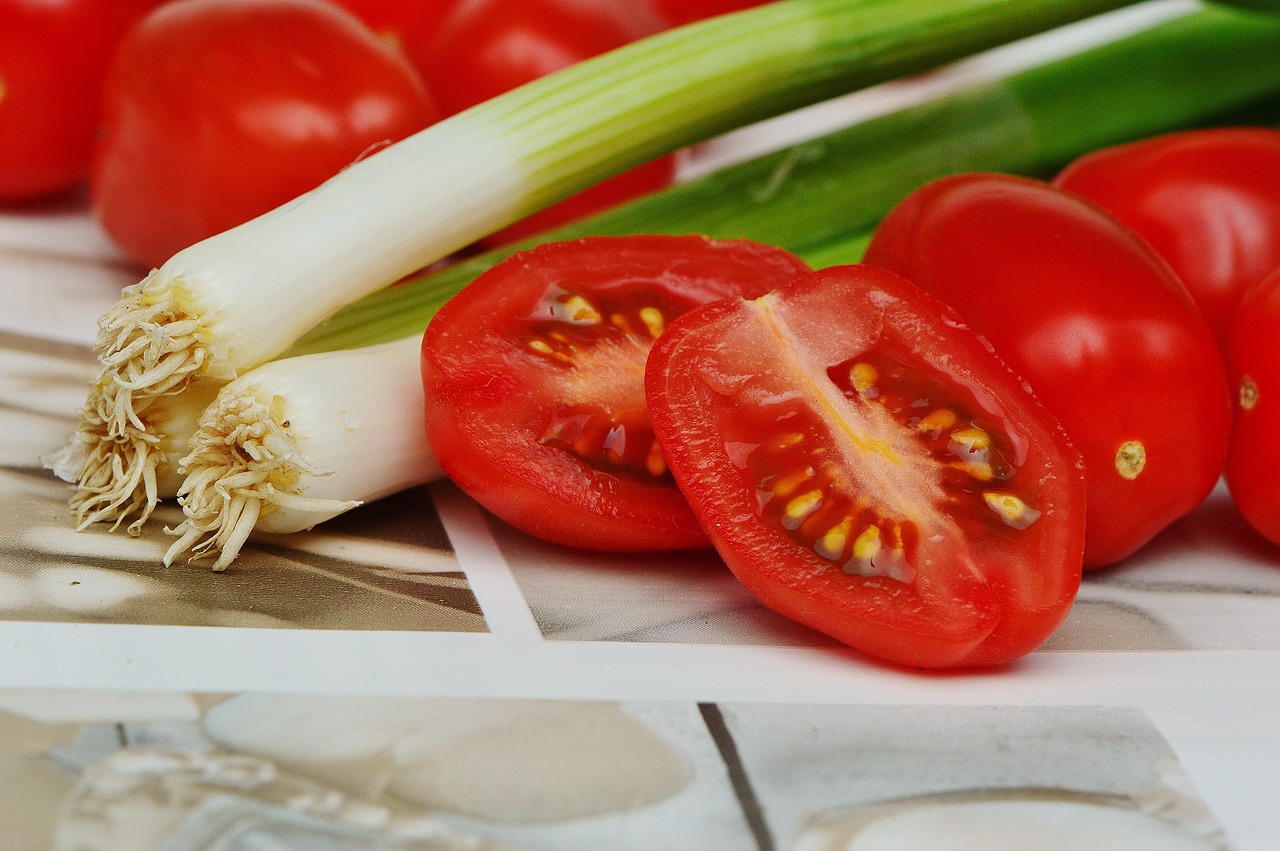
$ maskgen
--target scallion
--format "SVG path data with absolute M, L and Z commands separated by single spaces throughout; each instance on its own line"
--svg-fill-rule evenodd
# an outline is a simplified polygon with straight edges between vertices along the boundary
M 354 164 L 318 188 L 259 218 L 182 251 L 130 289 L 103 319 L 97 344 L 102 368 L 86 405 L 77 438 L 87 459 L 127 446 L 131 451 L 99 469 L 120 470 L 119 482 L 91 484 L 87 468 L 76 477 L 81 490 L 126 488 L 159 445 L 147 413 L 157 398 L 179 394 L 193 381 L 224 381 L 280 355 L 305 331 L 336 310 L 557 199 L 632 165 L 733 128 L 853 89 L 931 68 L 977 51 L 1128 4 L 1130 0 L 784 0 L 663 33 L 561 71 L 448 119 Z M 138 505 L 131 495 L 117 504 Z

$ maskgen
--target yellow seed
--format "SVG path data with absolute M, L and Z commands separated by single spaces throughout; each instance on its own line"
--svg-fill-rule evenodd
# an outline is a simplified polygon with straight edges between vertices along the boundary
M 864 362 L 857 362 L 850 368 L 849 377 L 852 387 L 860 393 L 873 389 L 879 378 L 878 370 L 872 365 Z
M 854 542 L 852 554 L 857 559 L 865 563 L 869 564 L 881 550 L 880 529 L 873 525 L 867 527 Z
M 659 337 L 665 328 L 665 321 L 662 312 L 656 308 L 651 306 L 646 306 L 639 311 L 639 317 L 648 330 L 651 336 L 655 338 Z
M 660 445 L 657 441 L 653 441 L 650 446 L 646 456 L 645 463 L 646 468 L 650 474 L 656 478 L 662 476 L 666 471 L 665 458 Z
M 598 324 L 601 320 L 601 315 L 591 302 L 581 295 L 575 294 L 562 301 L 557 312 L 559 318 L 570 323 L 579 325 Z
M 1147 458 L 1144 444 L 1137 440 L 1130 440 L 1121 445 L 1117 451 L 1115 461 L 1115 467 L 1120 476 L 1128 480 L 1134 480 L 1143 471 Z
M 1039 519 L 1042 512 L 1026 504 L 1019 496 L 1005 492 L 989 491 L 983 493 L 984 501 L 1000 518 L 1004 523 L 1012 528 L 1020 530 L 1026 529 Z
M 794 530 L 811 514 L 823 504 L 823 493 L 818 490 L 811 490 L 800 495 L 789 501 L 784 510 L 781 522 L 785 529 Z
M 800 486 L 808 482 L 814 476 L 814 471 L 811 467 L 791 473 L 784 476 L 780 476 L 771 483 L 770 490 L 777 496 L 784 498 L 795 492 Z
M 915 427 L 918 432 L 940 432 L 953 426 L 957 420 L 956 414 L 950 410 L 940 409 L 931 412 L 919 420 Z
M 1256 383 L 1248 374 L 1241 377 L 1239 389 L 1239 402 L 1241 409 L 1247 411 L 1253 409 L 1258 401 L 1259 391 Z
M 842 522 L 828 530 L 824 535 L 815 542 L 814 549 L 818 555 L 832 561 L 838 561 L 842 555 L 848 542 L 848 536 L 852 528 L 853 518 L 845 518 Z
M 951 441 L 959 445 L 969 452 L 974 452 L 988 449 L 991 445 L 990 434 L 975 426 L 970 426 L 953 431 L 950 436 Z
M 534 339 L 527 342 L 527 347 L 538 353 L 545 354 L 554 354 L 555 352 L 552 346 L 542 339 Z

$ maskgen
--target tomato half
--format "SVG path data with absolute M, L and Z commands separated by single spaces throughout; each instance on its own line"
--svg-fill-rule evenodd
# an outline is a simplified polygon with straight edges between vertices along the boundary
M 547 75 L 622 46 L 657 31 L 661 23 L 644 16 L 642 4 L 581 3 L 570 0 L 475 0 L 457 5 L 441 24 L 435 35 L 407 45 L 408 54 L 446 114 L 456 113 Z M 669 185 L 674 180 L 678 164 L 674 156 L 664 156 L 608 179 L 526 217 L 483 241 L 488 245 L 500 245 L 523 239 Z
M 1280 358 L 1277 354 L 1280 337 L 1280 272 L 1279 268 L 1245 292 L 1229 327 L 1227 353 L 1232 385 L 1235 391 L 1236 407 L 1232 439 L 1226 469 L 1226 481 L 1238 509 L 1254 529 L 1274 543 L 1280 544 L 1280 379 Z
M 260 215 L 313 188 L 367 152 L 420 130 L 438 117 L 426 91 L 407 59 L 346 11 L 330 4 L 295 0 L 186 0 L 158 8 L 125 37 L 111 65 L 106 85 L 104 124 L 91 174 L 91 200 L 107 233 L 136 260 L 156 266 L 183 247 Z
M 1280 130 L 1259 127 L 1198 129 L 1173 133 L 1097 151 L 1072 162 L 1057 178 L 1055 184 L 1097 202 L 1138 233 L 1171 264 L 1196 301 L 1221 345 L 1225 340 L 1227 325 L 1242 292 L 1280 264 Z
M 0 201 L 22 201 L 65 190 L 79 183 L 88 172 L 91 148 L 99 118 L 103 75 L 117 42 L 129 26 L 163 0 L 5 0 L 0 3 Z
M 651 352 L 645 384 L 653 425 L 677 480 L 720 553 L 743 585 L 766 606 L 877 657 L 918 668 L 991 665 L 1016 659 L 1042 643 L 1068 613 L 1080 583 L 1084 495 L 1080 460 L 1061 428 L 1013 374 L 953 312 L 897 275 L 867 266 L 843 266 L 815 272 L 755 301 L 731 298 L 690 312 L 672 324 Z
M 671 320 L 695 306 L 732 295 L 760 295 L 808 270 L 803 262 L 783 250 L 744 241 L 719 241 L 693 236 L 592 237 L 548 244 L 514 255 L 474 280 L 440 310 L 424 334 L 422 357 L 428 438 L 444 471 L 477 502 L 516 527 L 546 540 L 577 547 L 617 551 L 657 550 L 707 546 L 707 540 L 671 476 L 649 425 L 643 386 L 644 363 L 650 347 Z
M 1038 181 L 998 174 L 969 174 L 940 179 L 912 193 L 890 212 L 874 235 L 864 261 L 899 272 L 956 309 L 1034 389 L 1038 397 L 1061 421 L 1085 459 L 1089 496 L 1085 567 L 1101 567 L 1125 558 L 1202 501 L 1219 479 L 1227 448 L 1231 417 L 1223 359 L 1202 316 L 1168 265 L 1118 221 L 1087 201 Z

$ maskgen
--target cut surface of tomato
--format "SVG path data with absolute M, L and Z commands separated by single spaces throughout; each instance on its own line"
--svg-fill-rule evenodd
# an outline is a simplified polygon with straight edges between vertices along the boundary
M 978 173 L 943 178 L 921 187 L 899 203 L 879 225 L 863 260 L 897 272 L 956 309 L 1034 389 L 1038 398 L 1055 414 L 1085 458 L 1088 491 L 1085 568 L 1106 567 L 1130 555 L 1205 499 L 1220 478 L 1229 436 L 1231 416 L 1223 358 L 1208 327 L 1185 288 L 1161 258 L 1111 215 L 1081 198 L 1038 181 L 1007 175 Z
M 476 279 L 441 309 L 424 334 L 422 356 L 428 438 L 445 472 L 481 505 L 518 528 L 546 540 L 577 547 L 617 551 L 661 550 L 708 546 L 707 539 L 672 478 L 649 423 L 644 394 L 644 365 L 650 347 L 672 320 L 693 307 L 732 295 L 758 296 L 809 270 L 801 260 L 782 250 L 745 241 L 712 240 L 696 236 L 591 237 L 549 244 L 516 254 Z
M 1081 461 L 1057 423 L 985 344 L 945 306 L 895 274 L 867 266 L 842 266 L 814 272 L 756 300 L 727 299 L 690 312 L 673 323 L 650 353 L 645 387 L 654 428 L 673 473 L 719 552 L 744 586 L 764 605 L 867 653 L 896 663 L 933 668 L 1006 663 L 1036 648 L 1062 622 L 1072 604 L 1080 582 L 1084 501 Z

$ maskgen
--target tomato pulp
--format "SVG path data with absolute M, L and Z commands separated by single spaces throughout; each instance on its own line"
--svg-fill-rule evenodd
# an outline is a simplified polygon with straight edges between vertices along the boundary
M 651 352 L 645 382 L 652 421 L 674 475 L 721 555 L 746 589 L 770 608 L 872 655 L 909 666 L 938 668 L 1006 663 L 1034 649 L 1060 624 L 1072 605 L 1081 578 L 1084 491 L 1080 460 L 1058 424 L 1016 377 L 953 312 L 897 275 L 867 266 L 846 266 L 817 271 L 756 300 L 728 299 L 689 312 L 672 324 Z
M 1097 151 L 1072 162 L 1056 179 L 1055 184 L 1098 203 L 1142 236 L 1174 269 L 1200 307 L 1220 344 L 1225 341 L 1227 325 L 1243 291 L 1280 265 L 1280 129 L 1256 127 L 1185 130 Z
M 438 114 L 409 62 L 350 13 L 333 5 L 300 0 L 188 0 L 163 6 L 138 24 L 122 41 L 107 76 L 102 135 L 95 151 L 90 184 L 93 205 L 107 233 L 138 261 L 156 266 L 180 249 L 264 213 L 312 189 L 363 155 L 426 127 Z
M 1279 268 L 1245 292 L 1229 327 L 1227 347 L 1228 362 L 1236 400 L 1236 408 L 1231 445 L 1226 468 L 1226 481 L 1237 507 L 1252 527 L 1273 543 L 1280 544 L 1280 398 L 1280 359 L 1276 353 L 1280 337 L 1280 272 Z
M 476 279 L 442 308 L 424 334 L 422 359 L 428 438 L 445 473 L 477 502 L 516 527 L 546 540 L 577 547 L 618 551 L 657 550 L 707 546 L 707 540 L 671 476 L 648 421 L 643 388 L 644 363 L 651 345 L 673 318 L 695 306 L 731 295 L 758 295 L 808 270 L 803 262 L 783 250 L 744 241 L 719 241 L 690 236 L 593 237 L 549 244 L 516 254 Z
M 899 272 L 956 309 L 1034 389 L 1037 396 L 1058 417 L 1084 456 L 1089 491 L 1085 567 L 1101 567 L 1128 556 L 1202 501 L 1219 479 L 1227 448 L 1231 417 L 1224 363 L 1206 323 L 1183 286 L 1159 257 L 1114 218 L 1082 199 L 1038 181 L 998 174 L 969 174 L 945 178 L 920 188 L 892 210 L 877 230 L 865 256 L 866 262 Z

